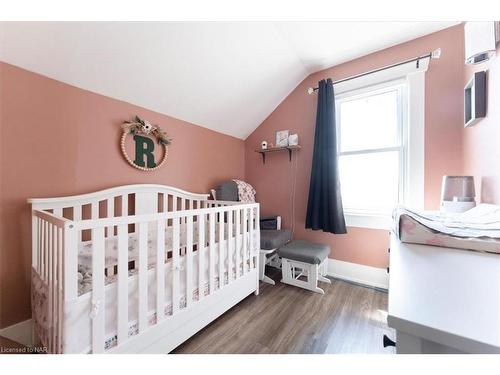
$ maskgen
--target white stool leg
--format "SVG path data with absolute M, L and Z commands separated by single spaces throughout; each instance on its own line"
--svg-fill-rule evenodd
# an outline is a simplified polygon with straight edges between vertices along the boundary
M 312 264 L 309 269 L 308 277 L 308 281 L 310 289 L 311 290 L 321 294 L 324 294 L 324 290 L 318 287 L 319 266 L 316 264 Z
M 282 277 L 281 282 L 286 283 L 289 279 L 289 267 L 287 259 L 282 258 L 282 269 L 281 267 L 282 273 Z
M 324 282 L 330 284 L 331 284 L 331 280 L 323 276 L 319 275 L 318 277 L 318 281 Z
M 318 280 L 326 283 L 331 284 L 331 280 L 325 277 L 327 274 L 327 259 L 324 260 L 319 267 L 320 268 L 320 272 L 318 276 Z

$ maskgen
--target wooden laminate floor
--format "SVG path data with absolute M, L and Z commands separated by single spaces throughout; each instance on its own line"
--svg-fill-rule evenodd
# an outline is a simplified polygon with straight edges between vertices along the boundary
M 276 270 L 268 270 L 270 275 L 276 282 L 275 287 L 261 282 L 259 296 L 251 295 L 195 335 L 172 352 L 177 354 L 200 353 L 385 353 L 395 353 L 393 347 L 383 348 L 382 341 L 384 333 L 394 339 L 394 331 L 388 327 L 386 322 L 387 306 L 387 293 L 337 280 L 333 280 L 331 285 L 320 283 L 326 294 L 321 295 L 298 288 L 280 283 L 280 272 Z

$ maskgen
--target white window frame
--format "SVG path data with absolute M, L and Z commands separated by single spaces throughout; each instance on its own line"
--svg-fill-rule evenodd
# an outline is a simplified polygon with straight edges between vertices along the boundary
M 407 172 L 406 162 L 407 158 L 406 154 L 408 149 L 407 144 L 408 125 L 407 114 L 406 80 L 402 79 L 386 82 L 342 93 L 336 96 L 336 119 L 338 139 L 339 158 L 343 155 L 365 155 L 371 153 L 377 153 L 391 151 L 397 151 L 399 154 L 398 166 L 399 164 L 398 185 L 398 202 L 404 202 L 405 193 L 407 182 L 406 176 Z M 374 95 L 386 93 L 392 91 L 396 91 L 398 96 L 398 106 L 397 110 L 398 124 L 398 136 L 395 146 L 385 147 L 351 151 L 341 151 L 341 142 L 342 136 L 340 123 L 341 113 L 341 104 L 349 101 L 356 100 Z M 348 207 L 344 207 L 345 214 L 348 215 L 351 223 L 354 217 L 359 222 L 360 216 L 370 217 L 372 223 L 377 220 L 380 225 L 384 225 L 384 221 L 390 220 L 390 214 L 385 214 L 377 211 L 363 210 Z
M 414 63 L 410 63 L 339 84 L 335 86 L 336 101 L 348 97 L 365 94 L 370 91 L 381 90 L 390 86 L 401 85 L 403 91 L 401 95 L 403 107 L 400 112 L 401 120 L 401 138 L 399 202 L 416 209 L 423 209 L 424 203 L 424 138 L 425 98 L 425 73 L 428 67 L 429 59 L 420 60 L 419 67 L 416 67 Z M 347 226 L 356 227 L 390 230 L 392 226 L 392 215 L 383 215 L 368 211 L 346 210 L 344 213 Z M 339 128 L 339 117 L 340 113 L 337 113 L 337 125 Z

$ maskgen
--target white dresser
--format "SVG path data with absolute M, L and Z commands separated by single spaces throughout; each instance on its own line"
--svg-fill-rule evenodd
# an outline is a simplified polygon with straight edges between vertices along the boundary
M 396 343 L 397 353 L 500 353 L 500 255 L 423 245 L 401 243 L 392 233 L 390 253 L 390 276 L 388 318 L 388 325 L 396 330 Z

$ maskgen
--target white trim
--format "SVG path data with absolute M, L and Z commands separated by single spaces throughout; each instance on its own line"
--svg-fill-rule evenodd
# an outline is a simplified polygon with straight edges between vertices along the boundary
M 336 101 L 341 101 L 345 98 L 364 94 L 369 91 L 383 90 L 395 85 L 402 84 L 403 90 L 400 94 L 403 108 L 400 114 L 402 122 L 400 168 L 400 203 L 418 209 L 424 209 L 424 164 L 425 152 L 424 148 L 425 134 L 425 73 L 428 69 L 429 58 L 420 61 L 418 69 L 414 62 L 349 81 L 336 85 Z M 362 211 L 354 212 L 346 208 L 345 213 L 346 226 L 355 227 L 389 230 L 392 226 L 391 214 L 387 215 Z M 339 153 L 339 155 L 358 153 L 382 151 L 383 150 L 364 150 L 351 152 Z M 341 111 L 337 110 L 337 121 Z
M 333 259 L 328 259 L 328 268 L 327 275 L 332 277 L 365 285 L 388 290 L 389 286 L 389 275 L 385 268 L 379 268 Z
M 33 329 L 32 318 L 27 320 L 23 321 L 7 327 L 0 329 L 0 336 L 2 336 L 13 341 L 29 347 L 33 345 Z
M 344 214 L 346 226 L 351 227 L 355 227 L 375 229 L 390 230 L 392 226 L 393 219 L 392 219 L 391 215 L 381 215 L 366 213 L 361 213 L 345 212 Z
M 408 111 L 407 144 L 408 149 L 406 153 L 407 158 L 406 163 L 406 171 L 412 173 L 407 173 L 405 177 L 407 179 L 405 184 L 406 190 L 404 193 L 404 204 L 415 209 L 424 209 L 424 171 L 425 149 L 425 71 L 407 75 L 407 93 L 408 103 L 407 107 Z
M 398 158 L 398 180 L 397 203 L 404 202 L 407 181 L 406 177 L 407 173 L 407 158 L 406 154 L 407 150 L 408 118 L 406 109 L 407 105 L 407 83 L 406 79 L 396 79 L 394 80 L 368 86 L 358 89 L 352 90 L 336 96 L 337 112 L 337 127 L 339 144 L 338 147 L 341 150 L 341 141 L 342 137 L 340 120 L 342 107 L 343 103 L 370 97 L 386 93 L 396 92 L 397 96 L 397 102 L 398 134 L 393 146 L 368 149 L 361 149 L 350 151 L 339 151 L 339 159 L 344 156 L 349 155 L 357 155 L 374 153 L 393 152 L 397 152 Z M 355 216 L 348 219 L 352 224 L 352 226 L 380 229 L 387 229 L 391 227 L 387 220 L 392 210 L 374 212 L 360 207 L 348 207 L 344 206 L 346 214 Z

